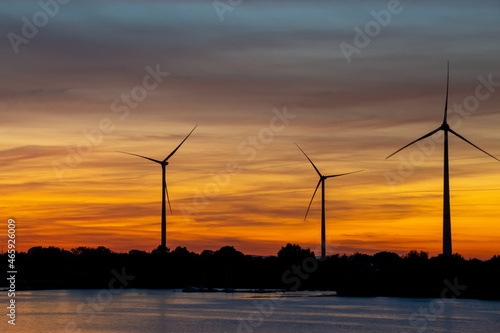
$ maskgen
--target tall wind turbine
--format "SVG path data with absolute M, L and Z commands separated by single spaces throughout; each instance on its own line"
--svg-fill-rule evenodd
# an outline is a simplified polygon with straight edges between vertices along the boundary
M 161 165 L 162 171 L 162 210 L 161 233 L 161 245 L 164 249 L 166 246 L 166 208 L 165 195 L 166 195 L 169 207 L 170 212 L 172 213 L 172 211 L 169 199 L 166 181 L 166 167 L 169 163 L 168 161 L 170 157 L 172 157 L 175 153 L 197 127 L 197 124 L 193 129 L 175 149 L 162 161 L 157 160 L 144 156 L 126 152 L 119 152 L 122 153 L 127 154 L 143 158 L 159 164 Z
M 320 185 L 322 185 L 322 213 L 321 236 L 321 257 L 324 258 L 326 254 L 325 237 L 325 179 L 332 178 L 351 174 L 359 172 L 362 170 L 353 172 L 335 175 L 330 175 L 326 176 L 322 175 L 315 165 L 303 150 L 296 144 L 297 146 L 303 153 L 312 165 L 316 171 L 320 178 L 308 207 L 306 214 L 304 219 L 306 219 L 311 205 L 317 191 Z
M 447 69 L 447 81 L 446 96 L 443 122 L 440 127 L 436 129 L 398 150 L 386 158 L 387 159 L 404 149 L 417 142 L 431 136 L 440 131 L 444 131 L 444 176 L 443 199 L 443 254 L 447 256 L 452 256 L 451 220 L 450 207 L 449 171 L 448 137 L 448 133 L 451 133 L 491 157 L 498 161 L 498 159 L 472 143 L 451 129 L 447 120 L 448 95 L 449 87 L 449 62 L 448 60 Z

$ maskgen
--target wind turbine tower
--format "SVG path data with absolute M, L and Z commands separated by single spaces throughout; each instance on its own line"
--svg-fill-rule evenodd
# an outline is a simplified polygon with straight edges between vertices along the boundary
M 172 213 L 168 192 L 166 181 L 166 167 L 169 163 L 168 161 L 176 152 L 180 147 L 187 139 L 196 128 L 197 124 L 193 129 L 175 149 L 162 161 L 153 159 L 148 157 L 131 153 L 125 152 L 119 152 L 122 153 L 127 154 L 143 158 L 159 164 L 161 165 L 162 171 L 162 209 L 161 232 L 161 246 L 166 249 L 166 205 L 165 196 L 168 202 L 170 212 Z
M 321 184 L 322 188 L 322 212 L 321 235 L 321 256 L 323 259 L 326 255 L 326 246 L 325 235 L 326 231 L 325 222 L 325 179 L 331 178 L 338 177 L 355 173 L 363 171 L 362 170 L 353 172 L 335 175 L 328 175 L 326 176 L 320 173 L 320 172 L 311 160 L 303 150 L 296 144 L 312 165 L 316 171 L 320 178 L 308 207 L 304 220 L 306 219 L 313 200 L 318 189 Z
M 449 174 L 449 163 L 448 140 L 448 134 L 451 133 L 469 144 L 479 150 L 498 161 L 498 159 L 472 143 L 451 129 L 447 120 L 448 95 L 449 89 L 449 63 L 448 61 L 447 70 L 447 83 L 443 122 L 440 127 L 436 129 L 398 150 L 386 158 L 387 159 L 404 149 L 419 141 L 431 136 L 440 131 L 444 131 L 444 173 L 443 196 L 443 254 L 450 257 L 452 253 L 451 218 L 450 209 L 450 197 Z

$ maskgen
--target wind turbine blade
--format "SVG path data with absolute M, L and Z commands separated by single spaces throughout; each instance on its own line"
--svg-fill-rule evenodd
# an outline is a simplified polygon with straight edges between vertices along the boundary
M 358 170 L 358 171 L 346 173 L 335 175 L 330 175 L 325 177 L 325 178 L 329 178 L 338 177 L 351 174 L 358 173 L 363 171 L 365 170 Z
M 126 152 L 118 151 L 117 152 L 131 155 L 143 158 L 157 163 L 162 164 L 162 162 L 151 158 L 136 154 Z
M 297 146 L 303 153 L 312 165 L 320 177 L 322 177 L 322 175 L 311 160 L 306 154 L 298 145 L 298 144 L 295 143 Z
M 494 156 L 490 154 L 484 150 L 475 145 L 460 135 L 451 129 L 448 130 L 456 136 L 468 143 L 479 150 L 493 158 L 498 161 L 500 161 L 499 159 Z
M 447 80 L 446 97 L 444 113 L 444 117 L 443 122 L 445 125 L 447 122 L 447 113 L 448 101 L 449 83 L 449 60 L 447 63 Z
M 310 202 L 304 218 L 304 220 L 306 220 L 308 213 L 314 198 L 317 191 L 320 185 L 323 180 L 324 179 L 320 179 L 314 192 L 312 198 Z
M 172 211 L 170 202 L 169 197 L 167 185 L 165 180 L 164 187 L 167 198 L 168 203 L 170 212 L 172 215 Z
M 162 161 L 165 162 L 180 148 L 180 147 L 187 139 L 196 128 L 199 125 L 196 125 L 193 129 L 179 145 Z
M 399 152 L 413 144 L 430 136 L 434 134 L 440 130 L 441 130 L 441 127 L 429 133 L 418 139 L 403 147 L 387 157 L 385 158 L 388 159 Z

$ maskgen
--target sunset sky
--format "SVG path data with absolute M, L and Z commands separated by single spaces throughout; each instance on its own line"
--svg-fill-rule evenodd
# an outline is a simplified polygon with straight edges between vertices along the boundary
M 68 249 L 79 246 L 105 246 L 119 252 L 134 249 L 150 251 L 160 244 L 161 196 L 161 168 L 157 164 L 116 151 L 125 151 L 163 160 L 198 123 L 198 127 L 170 161 L 166 177 L 174 215 L 167 215 L 167 247 L 185 246 L 195 252 L 230 245 L 247 254 L 274 255 L 285 243 L 295 243 L 320 253 L 321 200 L 319 191 L 304 222 L 304 215 L 319 177 L 294 143 L 298 143 L 325 175 L 361 170 L 365 172 L 326 180 L 327 254 L 391 251 L 403 254 L 415 248 L 436 255 L 442 251 L 443 144 L 439 134 L 385 161 L 386 156 L 441 125 L 446 91 L 446 61 L 450 61 L 449 117 L 452 129 L 500 159 L 500 45 L 498 41 L 500 1 L 402 1 L 396 8 L 387 1 L 235 1 L 233 6 L 226 1 L 72 1 L 43 9 L 34 1 L 7 1 L 0 3 L 0 114 L 0 165 L 2 233 L 0 242 L 6 252 L 7 218 L 17 220 L 17 247 L 22 252 L 34 246 L 56 246 Z M 500 163 L 453 136 L 450 140 L 450 162 L 453 252 L 486 260 L 500 253 Z

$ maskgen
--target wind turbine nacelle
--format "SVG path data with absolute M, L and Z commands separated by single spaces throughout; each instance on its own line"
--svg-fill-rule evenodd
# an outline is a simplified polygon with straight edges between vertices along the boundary
M 441 125 L 441 129 L 445 131 L 449 131 L 450 129 L 449 123 L 446 122 Z

